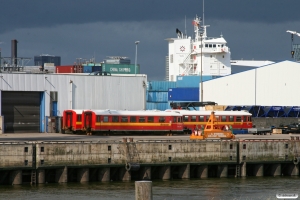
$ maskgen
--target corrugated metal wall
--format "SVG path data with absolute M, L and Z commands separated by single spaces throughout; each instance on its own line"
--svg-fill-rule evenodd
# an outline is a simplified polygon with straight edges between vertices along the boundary
M 300 98 L 298 86 L 300 85 L 300 81 L 299 77 L 300 71 L 300 63 L 289 61 L 281 62 L 251 70 L 204 82 L 203 87 L 204 101 L 213 101 L 221 105 L 254 105 L 271 106 L 275 105 L 282 106 L 300 106 Z
M 145 101 L 147 77 L 146 75 L 129 76 L 99 76 L 77 75 L 47 74 L 1 74 L 0 83 L 0 89 L 3 91 L 36 91 L 45 92 L 45 115 L 50 116 L 50 91 L 57 91 L 58 95 L 58 101 L 57 103 L 58 111 L 57 115 L 61 117 L 63 110 L 72 108 L 75 109 L 116 109 L 141 110 L 146 108 Z

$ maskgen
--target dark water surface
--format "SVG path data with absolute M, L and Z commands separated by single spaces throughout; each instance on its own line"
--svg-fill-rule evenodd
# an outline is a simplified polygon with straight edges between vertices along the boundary
M 296 193 L 300 194 L 300 177 L 249 177 L 245 178 L 214 178 L 191 180 L 177 180 L 167 181 L 153 180 L 153 200 L 185 200 L 204 199 L 213 200 L 222 199 L 226 200 L 231 199 L 241 200 L 254 199 L 276 199 L 276 193 Z M 21 199 L 36 200 L 34 199 L 50 200 L 54 199 L 57 200 L 61 199 L 80 200 L 98 199 L 109 200 L 118 200 L 135 199 L 135 181 L 129 182 L 112 182 L 106 183 L 96 182 L 80 184 L 82 183 L 53 184 L 55 183 L 34 186 L 28 185 L 12 186 L 4 185 L 0 186 L 0 199 Z

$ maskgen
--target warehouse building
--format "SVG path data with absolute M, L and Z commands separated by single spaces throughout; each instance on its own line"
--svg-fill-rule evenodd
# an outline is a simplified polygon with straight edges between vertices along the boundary
M 241 105 L 239 106 L 248 105 L 275 106 L 300 106 L 300 97 L 298 89 L 300 82 L 299 76 L 300 72 L 300 63 L 291 61 L 284 61 L 280 62 L 242 72 L 211 80 L 205 81 L 203 84 L 203 97 L 204 101 L 212 101 L 216 102 L 220 105 Z M 201 94 L 199 94 L 200 98 Z
M 0 110 L 2 118 L 1 131 L 9 133 L 10 132 L 46 132 L 47 116 L 62 116 L 63 111 L 67 109 L 95 109 L 144 110 L 146 106 L 145 103 L 147 76 L 138 74 L 129 76 L 116 75 L 112 76 L 98 76 L 71 74 L 67 75 L 59 74 L 33 74 L 11 73 L 2 73 L 0 77 L 0 95 L 1 103 Z

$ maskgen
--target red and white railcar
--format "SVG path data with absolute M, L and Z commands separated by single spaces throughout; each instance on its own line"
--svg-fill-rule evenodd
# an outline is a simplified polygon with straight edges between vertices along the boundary
M 252 114 L 246 111 L 214 111 L 219 125 L 224 126 L 232 127 L 234 133 L 239 133 L 244 130 L 246 131 L 248 128 L 252 128 Z M 200 128 L 205 126 L 209 118 L 212 111 L 200 111 L 180 110 L 167 110 L 169 111 L 176 112 L 181 114 L 183 118 L 184 130 L 185 132 L 190 133 L 196 128 Z
M 183 131 L 182 117 L 179 113 L 166 111 L 133 111 L 101 110 L 89 110 L 83 112 L 83 130 L 89 133 L 97 132 L 102 133 L 117 133 L 140 134 L 165 134 L 170 135 L 174 133 L 182 133 Z

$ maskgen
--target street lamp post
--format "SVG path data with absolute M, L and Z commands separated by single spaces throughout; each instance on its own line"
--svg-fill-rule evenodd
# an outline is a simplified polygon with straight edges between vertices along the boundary
M 201 41 L 201 64 L 200 71 L 201 69 L 200 76 L 201 90 L 201 102 L 203 102 L 203 85 L 202 76 L 203 72 L 202 67 L 202 47 L 203 49 L 202 39 L 203 33 L 200 33 Z
M 136 72 L 137 60 L 137 47 L 140 41 L 135 41 L 136 47 L 135 61 L 135 74 L 136 76 Z

